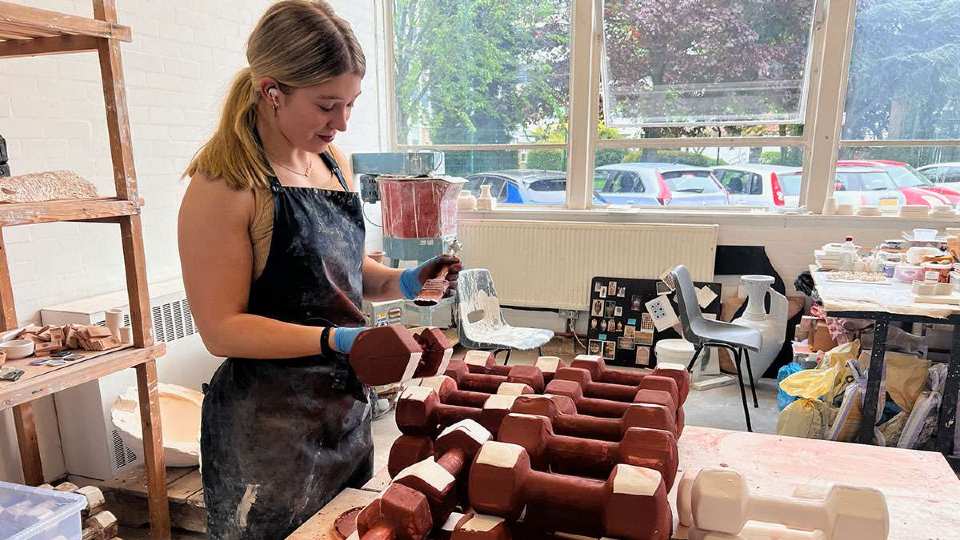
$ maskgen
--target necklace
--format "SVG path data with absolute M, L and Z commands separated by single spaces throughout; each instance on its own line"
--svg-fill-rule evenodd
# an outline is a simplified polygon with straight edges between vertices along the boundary
M 299 176 L 302 176 L 309 179 L 312 169 L 312 159 L 310 159 L 307 165 L 306 171 L 302 173 L 278 162 L 274 161 L 275 164 Z

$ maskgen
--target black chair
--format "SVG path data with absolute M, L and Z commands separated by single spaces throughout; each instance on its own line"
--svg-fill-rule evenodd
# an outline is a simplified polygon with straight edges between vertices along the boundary
M 681 265 L 674 268 L 671 272 L 676 293 L 675 298 L 679 307 L 679 315 L 683 332 L 683 337 L 694 345 L 695 353 L 686 370 L 691 371 L 703 350 L 712 347 L 724 348 L 731 351 L 735 362 L 747 429 L 752 430 L 741 366 L 745 359 L 753 399 L 754 407 L 759 407 L 749 357 L 749 351 L 759 352 L 762 342 L 762 334 L 754 329 L 727 322 L 717 321 L 704 318 L 698 303 L 694 284 L 686 267 Z

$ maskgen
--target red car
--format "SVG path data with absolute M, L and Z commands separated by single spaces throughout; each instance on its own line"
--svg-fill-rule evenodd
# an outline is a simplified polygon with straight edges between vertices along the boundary
M 948 187 L 936 185 L 907 163 L 890 160 L 843 160 L 838 162 L 838 167 L 874 167 L 886 171 L 898 190 L 903 193 L 906 199 L 905 204 L 913 204 L 931 206 L 929 193 L 934 193 L 938 195 L 944 205 L 955 206 L 960 202 L 960 191 Z

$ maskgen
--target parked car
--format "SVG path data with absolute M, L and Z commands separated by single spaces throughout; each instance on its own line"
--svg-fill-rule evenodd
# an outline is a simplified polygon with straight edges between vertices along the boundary
M 960 191 L 960 162 L 948 162 L 928 165 L 920 168 L 917 170 L 937 186 L 941 186 Z
M 565 202 L 566 190 L 566 173 L 562 171 L 540 170 L 524 170 L 519 169 L 487 172 L 474 174 L 466 177 L 467 182 L 464 189 L 479 197 L 481 186 L 489 184 L 494 198 L 503 203 L 523 204 L 561 205 Z
M 605 203 L 641 206 L 724 206 L 730 203 L 726 192 L 708 168 L 664 163 L 622 163 L 596 167 L 594 175 L 595 197 Z
M 890 167 L 871 161 L 838 161 L 834 196 L 839 204 L 847 203 L 856 205 L 899 206 L 905 204 L 931 206 L 940 206 L 950 204 L 949 200 L 942 195 L 916 187 L 901 187 L 895 181 Z
M 874 167 L 886 170 L 896 187 L 902 191 L 907 190 L 905 194 L 909 199 L 913 190 L 936 194 L 938 197 L 927 197 L 920 193 L 919 200 L 925 202 L 907 202 L 907 204 L 925 204 L 929 206 L 936 206 L 945 204 L 954 206 L 960 203 L 960 191 L 954 190 L 948 187 L 936 185 L 908 164 L 903 162 L 888 160 L 844 160 L 838 162 L 838 166 L 859 166 Z
M 798 207 L 801 182 L 801 168 L 784 166 L 747 164 L 713 167 L 713 174 L 728 193 L 731 205 L 741 206 L 788 207 Z

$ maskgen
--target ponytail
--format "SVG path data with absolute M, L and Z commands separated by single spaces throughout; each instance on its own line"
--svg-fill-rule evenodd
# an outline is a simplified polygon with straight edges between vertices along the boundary
M 211 178 L 221 178 L 233 189 L 268 188 L 269 168 L 259 143 L 255 135 L 256 119 L 256 98 L 253 78 L 250 67 L 245 67 L 238 72 L 231 85 L 222 111 L 220 121 L 216 131 L 209 141 L 203 146 L 187 168 L 184 176 L 193 176 L 200 172 Z

